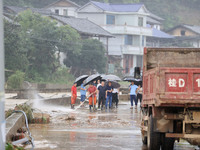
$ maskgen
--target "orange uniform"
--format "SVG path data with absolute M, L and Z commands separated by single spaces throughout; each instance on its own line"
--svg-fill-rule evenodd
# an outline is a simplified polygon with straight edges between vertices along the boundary
M 97 89 L 94 85 L 93 87 L 89 87 L 88 90 L 89 94 L 95 93 L 94 94 L 89 97 L 89 105 L 93 105 L 93 99 L 94 101 L 94 105 L 96 105 L 96 92 L 95 94 L 96 91 Z
M 71 104 L 75 104 L 76 103 L 77 93 L 77 87 L 73 85 L 71 89 L 71 90 L 73 97 L 71 95 Z

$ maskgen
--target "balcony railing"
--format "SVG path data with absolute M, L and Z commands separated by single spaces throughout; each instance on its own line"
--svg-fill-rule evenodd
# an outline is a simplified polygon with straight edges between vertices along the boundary
M 113 34 L 126 34 L 139 35 L 152 36 L 152 30 L 151 28 L 141 27 L 134 26 L 124 25 L 102 25 L 103 28 Z
M 142 55 L 143 53 L 143 47 L 138 47 L 140 46 L 136 47 L 127 45 L 121 45 L 121 48 L 122 54 L 129 54 L 138 55 Z

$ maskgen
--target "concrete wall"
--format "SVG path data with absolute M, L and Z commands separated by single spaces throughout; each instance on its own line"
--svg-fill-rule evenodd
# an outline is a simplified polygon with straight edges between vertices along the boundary
M 14 113 L 6 119 L 6 141 L 11 141 L 13 135 L 15 135 L 18 129 L 24 127 L 25 123 L 25 119 L 22 113 Z
M 61 98 L 56 98 L 48 99 L 44 99 L 42 102 L 45 104 L 54 105 L 58 106 L 56 105 L 63 106 L 69 106 L 71 103 L 71 97 L 63 97 Z M 77 105 L 80 104 L 80 100 L 81 99 L 77 98 L 76 103 Z
M 78 18 L 86 18 L 91 21 L 98 25 L 102 25 L 106 24 L 106 18 L 105 14 L 101 13 L 91 13 L 93 14 L 89 13 L 79 13 L 78 16 Z
M 116 15 L 115 21 L 116 19 L 116 25 L 126 25 L 124 24 L 134 26 L 138 26 L 138 16 L 136 15 Z
M 78 17 L 77 16 L 76 8 L 77 9 L 76 7 L 51 7 L 49 8 L 54 14 L 56 9 L 59 10 L 59 15 L 61 15 L 66 16 L 64 13 L 65 13 L 64 10 L 67 10 L 67 16 L 72 16 L 74 17 Z

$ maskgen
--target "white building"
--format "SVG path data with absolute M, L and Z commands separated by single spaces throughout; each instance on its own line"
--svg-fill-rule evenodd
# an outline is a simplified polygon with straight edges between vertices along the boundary
M 103 3 L 91 1 L 85 5 L 78 9 L 78 18 L 86 18 L 95 23 L 99 25 L 109 32 L 115 36 L 115 38 L 111 38 L 107 43 L 105 39 L 101 39 L 105 46 L 108 42 L 108 48 L 109 62 L 110 62 L 109 66 L 116 65 L 117 61 L 114 61 L 113 57 L 118 58 L 118 61 L 123 69 L 124 73 L 128 74 L 132 74 L 135 66 L 142 67 L 142 63 L 143 49 L 146 45 L 146 36 L 152 36 L 152 28 L 147 28 L 146 24 L 147 20 L 147 17 L 149 14 L 147 10 L 143 4 L 113 4 Z
M 68 0 L 59 0 L 45 7 L 45 9 L 47 9 L 52 10 L 50 11 L 58 15 L 66 16 L 77 17 L 77 13 L 76 11 L 80 6 L 75 3 Z

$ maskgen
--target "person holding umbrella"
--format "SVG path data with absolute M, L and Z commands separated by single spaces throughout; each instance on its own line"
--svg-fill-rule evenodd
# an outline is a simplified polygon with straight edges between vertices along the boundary
M 85 86 L 84 85 L 84 80 L 82 84 L 81 83 L 80 93 L 81 95 L 80 104 L 84 103 L 84 102 L 86 98 L 86 91 L 87 91 Z M 82 104 L 81 106 L 83 106 Z
M 137 108 L 137 101 L 136 96 L 139 89 L 139 87 L 133 83 L 135 82 L 133 81 L 132 80 L 130 87 L 130 94 L 131 108 L 129 109 L 133 109 L 133 99 L 135 103 L 135 108 Z
M 98 104 L 98 108 L 99 110 L 101 105 L 101 110 L 103 110 L 103 105 L 104 107 L 105 102 L 106 88 L 105 83 L 106 82 L 102 81 L 100 86 L 98 88 L 99 93 L 98 91 L 99 95 Z
M 77 86 L 76 88 L 77 84 L 75 81 L 71 89 L 71 108 L 74 109 L 74 106 L 76 102 L 77 94 Z
M 106 102 L 105 107 L 107 110 L 108 100 L 109 102 L 109 107 L 111 110 L 112 102 L 112 93 L 113 89 L 111 81 L 109 81 L 106 89 Z
M 85 87 L 83 83 L 88 77 L 88 75 L 81 75 L 83 76 L 78 76 L 80 77 L 76 78 L 75 82 L 76 84 L 76 88 L 79 86 L 81 86 L 81 91 L 80 89 L 81 97 L 80 104 L 81 104 L 85 101 L 86 95 L 86 91 Z
M 116 108 L 118 108 L 119 97 L 118 99 L 119 88 L 114 88 L 112 92 L 112 104 L 116 103 L 114 104 L 116 104 Z
M 88 89 L 89 99 L 89 108 L 91 112 L 91 110 L 92 106 L 95 111 L 96 107 L 96 97 L 97 89 L 92 82 L 91 82 Z

